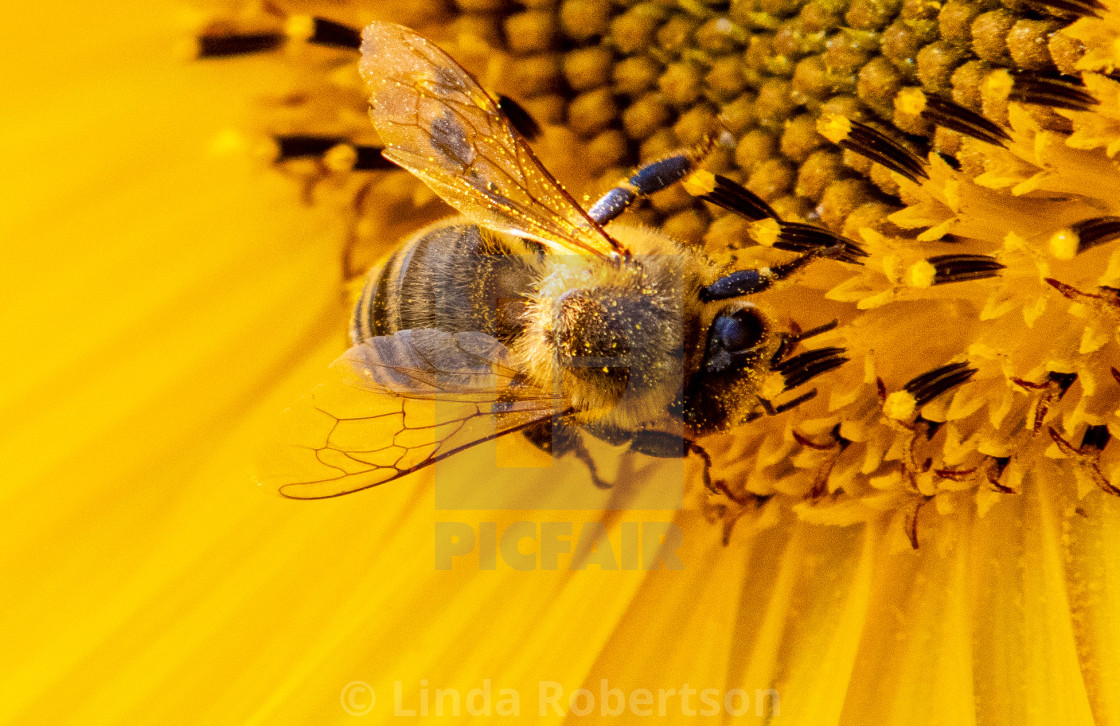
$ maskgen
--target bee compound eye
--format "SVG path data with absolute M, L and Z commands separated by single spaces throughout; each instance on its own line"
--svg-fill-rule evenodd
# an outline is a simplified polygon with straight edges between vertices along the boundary
M 732 353 L 747 351 L 756 346 L 762 339 L 765 333 L 765 325 L 757 312 L 749 308 L 745 308 L 728 315 L 721 315 L 717 317 L 712 326 L 712 333 L 720 342 L 723 350 Z

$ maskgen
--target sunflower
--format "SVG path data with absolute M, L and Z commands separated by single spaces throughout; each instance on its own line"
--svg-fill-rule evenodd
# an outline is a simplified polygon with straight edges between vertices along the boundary
M 353 47 L 356 29 L 378 15 L 346 3 L 209 3 L 189 17 L 195 63 L 182 63 L 183 7 L 165 2 L 121 9 L 51 4 L 50 15 L 10 15 L 8 139 L 16 139 L 3 225 L 11 256 L 3 321 L 12 354 L 5 380 L 5 653 L 4 722 L 328 722 L 397 716 L 570 721 L 646 716 L 796 723 L 1108 723 L 1120 721 L 1120 500 L 1114 447 L 1120 356 L 1116 342 L 1117 292 L 1117 17 L 1112 2 L 684 2 L 461 2 L 417 5 L 397 19 L 435 37 L 494 90 L 507 93 L 549 126 L 541 152 L 559 176 L 597 193 L 642 161 L 695 141 L 717 116 L 731 134 L 706 163 L 713 178 L 747 189 L 772 212 L 749 218 L 683 187 L 663 191 L 634 214 L 741 267 L 784 260 L 806 244 L 806 228 L 853 246 L 850 260 L 821 262 L 760 301 L 792 327 L 839 321 L 813 348 L 841 348 L 849 361 L 812 379 L 817 397 L 707 443 L 723 493 L 700 487 L 697 462 L 654 464 L 603 452 L 603 475 L 685 484 L 682 502 L 641 503 L 631 489 L 574 502 L 588 476 L 570 461 L 507 469 L 504 507 L 440 499 L 490 460 L 453 461 L 430 477 L 324 503 L 294 503 L 252 483 L 255 461 L 283 408 L 314 387 L 345 343 L 346 282 L 405 233 L 447 212 L 406 176 L 379 167 Z M 765 393 L 781 396 L 788 381 L 774 378 Z

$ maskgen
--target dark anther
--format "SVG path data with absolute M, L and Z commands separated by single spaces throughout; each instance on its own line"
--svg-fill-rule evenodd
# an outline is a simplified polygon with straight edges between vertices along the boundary
M 347 48 L 358 50 L 361 46 L 361 34 L 359 29 L 319 17 L 313 17 L 313 31 L 307 42 L 312 44 L 332 47 Z
M 850 360 L 846 355 L 845 349 L 838 347 L 828 347 L 804 352 L 777 364 L 774 369 L 782 375 L 785 382 L 785 391 L 799 386 L 826 372 L 836 368 Z
M 772 244 L 775 248 L 796 252 L 805 252 L 830 248 L 841 245 L 840 251 L 828 256 L 839 261 L 859 264 L 858 258 L 867 256 L 866 252 L 854 241 L 817 226 L 801 223 L 779 221 L 779 238 Z
M 1012 139 L 1003 128 L 982 116 L 954 102 L 935 96 L 927 95 L 925 109 L 921 115 L 937 125 L 989 143 L 1001 146 Z
M 916 182 L 920 179 L 928 179 L 929 176 L 922 159 L 898 142 L 877 129 L 855 121 L 850 121 L 851 130 L 846 137 L 839 142 L 840 146 L 862 155 Z
M 698 197 L 737 214 L 749 220 L 755 221 L 767 218 L 777 219 L 778 215 L 774 211 L 763 199 L 736 182 L 718 174 L 714 176 L 714 185 L 713 190 Z
M 1091 450 L 1102 451 L 1109 442 L 1111 436 L 1106 425 L 1095 425 L 1087 428 L 1083 437 L 1080 448 L 1084 452 Z
M 784 403 L 775 406 L 764 399 L 760 399 L 760 403 L 763 407 L 767 415 L 776 415 L 787 411 L 815 398 L 818 392 L 815 388 L 810 390 Z
M 946 365 L 917 376 L 904 385 L 904 389 L 914 397 L 918 408 L 940 395 L 968 381 L 977 373 L 979 369 L 971 368 L 965 361 Z
M 1059 78 L 1040 74 L 1019 72 L 1014 75 L 1014 82 L 1008 100 L 1076 111 L 1085 110 L 1100 102 L 1085 89 L 1079 79 L 1064 76 Z
M 201 59 L 226 57 L 246 55 L 274 50 L 286 41 L 286 36 L 280 33 L 223 34 L 205 34 L 198 37 L 197 42 L 198 48 L 197 57 Z
M 1077 252 L 1080 253 L 1099 245 L 1120 238 L 1120 216 L 1103 216 L 1082 220 L 1070 226 L 1070 230 L 1077 236 L 1078 242 Z
M 962 167 L 961 162 L 954 156 L 944 152 L 937 152 L 939 157 L 952 169 L 955 171 L 960 171 Z
M 384 170 L 398 168 L 394 164 L 383 157 L 381 147 L 365 145 L 354 145 L 356 155 L 352 170 L 359 171 Z
M 934 285 L 995 277 L 1005 266 L 993 258 L 983 255 L 955 254 L 933 256 L 926 260 L 935 268 Z
M 1041 14 L 1064 19 L 1074 19 L 1085 16 L 1100 17 L 1100 11 L 1105 8 L 1104 4 L 1098 0 L 1025 0 L 1024 6 Z
M 278 150 L 276 161 L 284 161 L 295 158 L 308 157 L 319 157 L 335 146 L 346 141 L 344 138 L 335 136 L 325 136 L 292 134 L 294 135 L 281 135 L 274 137 Z
M 534 141 L 540 137 L 542 130 L 540 125 L 532 115 L 520 104 L 508 96 L 498 95 L 498 101 L 499 107 L 516 130 L 528 140 Z

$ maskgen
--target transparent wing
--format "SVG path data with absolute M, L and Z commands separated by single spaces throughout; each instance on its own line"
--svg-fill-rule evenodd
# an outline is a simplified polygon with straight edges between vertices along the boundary
M 413 330 L 370 339 L 350 349 L 331 366 L 332 378 L 312 392 L 309 403 L 290 412 L 284 444 L 262 466 L 267 484 L 279 483 L 282 495 L 296 499 L 317 499 L 334 497 L 372 487 L 401 477 L 481 443 L 527 428 L 561 412 L 562 401 L 552 394 L 522 383 L 519 371 L 510 364 L 508 349 L 492 337 L 473 332 L 453 334 L 434 330 Z
M 558 252 L 600 255 L 623 252 L 619 244 L 594 222 L 546 170 L 497 105 L 468 72 L 435 45 L 405 27 L 377 21 L 364 29 L 360 70 L 371 88 L 371 117 L 385 147 L 382 155 L 417 175 L 443 199 L 483 227 L 533 239 Z

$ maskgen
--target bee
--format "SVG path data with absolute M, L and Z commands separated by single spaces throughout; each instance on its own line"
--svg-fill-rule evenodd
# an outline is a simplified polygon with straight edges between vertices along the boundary
M 337 362 L 351 385 L 377 395 L 381 409 L 363 416 L 389 426 L 390 438 L 360 444 L 331 433 L 317 452 L 333 474 L 282 486 L 284 496 L 302 499 L 329 498 L 390 482 L 488 440 L 518 432 L 552 455 L 573 454 L 586 462 L 596 485 L 604 486 L 586 449 L 584 434 L 656 457 L 702 456 L 708 486 L 710 459 L 696 440 L 800 403 L 813 392 L 776 407 L 758 394 L 764 377 L 777 370 L 797 385 L 846 361 L 839 347 L 810 352 L 800 361 L 782 360 L 795 343 L 822 330 L 784 334 L 748 297 L 791 275 L 816 257 L 835 255 L 838 245 L 818 247 L 776 266 L 727 272 L 697 248 L 678 242 L 660 230 L 614 220 L 637 198 L 676 183 L 695 171 L 711 143 L 652 162 L 584 210 L 543 166 L 491 95 L 444 51 L 405 27 L 378 21 L 364 29 L 360 69 L 371 89 L 370 114 L 389 160 L 410 171 L 462 214 L 419 231 L 369 273 L 351 321 L 352 346 Z M 437 422 L 425 420 L 418 408 L 435 400 L 445 411 Z

